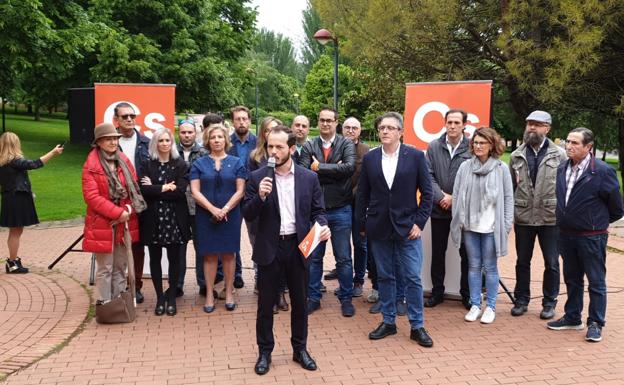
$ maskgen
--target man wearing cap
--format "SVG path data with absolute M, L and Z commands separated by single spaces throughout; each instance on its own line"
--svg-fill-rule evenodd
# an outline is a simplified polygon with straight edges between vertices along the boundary
M 560 283 L 559 255 L 557 248 L 558 230 L 556 226 L 555 210 L 557 201 L 556 192 L 556 175 L 559 164 L 566 159 L 565 152 L 551 140 L 546 137 L 553 123 L 549 113 L 537 110 L 530 113 L 526 120 L 524 143 L 511 154 L 510 165 L 514 190 L 514 226 L 517 258 L 516 267 L 515 304 L 511 311 L 512 316 L 520 316 L 526 312 L 530 300 L 531 262 L 536 236 L 544 259 L 544 268 L 542 291 L 542 309 L 540 319 L 550 319 L 554 317 Z
M 194 161 L 207 154 L 207 150 L 196 142 L 196 129 L 195 122 L 190 118 L 179 121 L 178 132 L 179 137 L 178 152 L 182 155 L 190 170 Z M 177 292 L 178 296 L 183 295 L 183 290 L 186 268 L 186 260 L 187 242 L 180 247 L 180 275 L 177 287 Z M 203 269 L 203 257 L 196 252 L 196 258 L 195 265 L 197 283 L 200 289 L 200 294 L 206 295 L 206 287 Z M 189 219 L 193 240 L 196 233 L 195 224 L 195 202 L 190 189 L 186 189 L 186 194 L 189 211 Z
M 116 122 L 118 131 L 122 135 L 119 140 L 119 146 L 121 150 L 129 159 L 132 165 L 135 169 L 139 180 L 141 179 L 141 171 L 138 166 L 141 164 L 142 160 L 149 160 L 149 139 L 143 135 L 136 129 L 135 124 L 136 113 L 132 105 L 126 102 L 121 102 L 115 106 L 114 113 L 115 114 L 114 121 Z M 142 279 L 142 275 L 145 255 L 144 246 L 140 241 L 132 242 L 132 251 L 135 269 L 136 289 L 136 299 L 137 303 L 141 303 L 145 300 L 140 290 L 143 284 Z

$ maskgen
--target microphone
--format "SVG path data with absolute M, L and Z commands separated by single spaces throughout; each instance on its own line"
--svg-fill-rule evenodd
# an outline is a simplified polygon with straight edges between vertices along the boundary
M 274 157 L 269 157 L 267 161 L 267 176 L 271 178 L 272 179 L 274 179 L 276 162 Z

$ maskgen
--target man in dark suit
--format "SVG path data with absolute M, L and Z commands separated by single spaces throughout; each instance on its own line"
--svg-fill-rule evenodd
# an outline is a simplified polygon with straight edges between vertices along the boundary
M 245 196 L 242 208 L 245 219 L 249 221 L 258 219 L 258 231 L 253 250 L 252 259 L 258 266 L 258 305 L 256 327 L 257 341 L 259 348 L 259 357 L 255 366 L 255 372 L 260 375 L 266 374 L 269 370 L 274 343 L 273 330 L 273 307 L 280 288 L 281 277 L 286 275 L 292 307 L 291 314 L 291 342 L 293 349 L 293 360 L 308 370 L 316 370 L 316 364 L 307 351 L 307 313 L 306 304 L 308 281 L 308 262 L 298 249 L 298 245 L 305 237 L 315 221 L 322 225 L 321 240 L 328 240 L 331 234 L 327 224 L 320 185 L 315 173 L 296 165 L 291 158 L 295 148 L 295 137 L 288 127 L 280 125 L 274 128 L 269 135 L 267 143 L 268 154 L 275 159 L 275 179 L 269 177 L 269 168 L 265 166 L 251 173 L 247 184 Z
M 369 334 L 369 339 L 380 339 L 397 332 L 395 321 L 397 311 L 396 302 L 396 284 L 395 267 L 397 263 L 403 274 L 408 317 L 411 327 L 410 338 L 425 347 L 431 347 L 433 342 L 424 327 L 423 290 L 421 281 L 422 249 L 421 233 L 431 213 L 433 200 L 432 185 L 424 153 L 412 147 L 401 144 L 400 140 L 403 133 L 403 120 L 401 115 L 395 112 L 390 112 L 383 115 L 374 122 L 379 134 L 381 146 L 364 155 L 357 193 L 357 220 L 362 236 L 367 235 L 377 268 L 379 292 L 382 308 L 383 320 L 376 329 Z

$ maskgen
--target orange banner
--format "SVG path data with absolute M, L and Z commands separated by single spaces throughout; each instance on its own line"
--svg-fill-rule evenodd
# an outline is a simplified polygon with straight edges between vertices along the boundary
M 126 102 L 132 105 L 136 113 L 136 128 L 150 138 L 152 133 L 160 128 L 165 127 L 175 132 L 175 85 L 169 84 L 133 84 L 95 83 L 95 125 L 105 122 L 114 123 L 114 107 L 121 102 Z
M 477 127 L 490 126 L 491 97 L 492 80 L 482 81 L 416 83 L 406 84 L 406 98 L 404 120 L 405 129 L 404 134 L 405 142 L 413 145 L 422 150 L 426 150 L 429 142 L 437 138 L 445 131 L 444 116 L 449 109 L 462 109 L 468 113 L 468 120 L 465 131 L 466 135 L 470 137 Z

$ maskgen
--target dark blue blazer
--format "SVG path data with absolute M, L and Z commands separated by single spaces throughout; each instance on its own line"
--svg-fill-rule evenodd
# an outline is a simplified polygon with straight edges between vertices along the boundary
M 359 231 L 365 231 L 367 236 L 372 239 L 384 240 L 393 239 L 406 239 L 413 225 L 417 225 L 423 230 L 431 213 L 433 202 L 433 195 L 431 179 L 424 153 L 410 146 L 401 144 L 396 172 L 391 189 L 389 189 L 382 171 L 382 152 L 381 147 L 376 148 L 364 155 L 358 185 L 356 207 L 356 221 Z M 417 191 L 421 192 L 420 203 L 417 202 Z
M 245 195 L 242 207 L 243 216 L 248 221 L 258 219 L 258 223 L 254 247 L 253 246 L 252 260 L 258 264 L 264 266 L 269 264 L 275 259 L 278 248 L 280 225 L 280 211 L 275 182 L 273 190 L 263 202 L 258 195 L 259 184 L 262 179 L 267 176 L 267 167 L 265 166 L 251 173 L 246 185 Z M 295 214 L 296 228 L 298 243 L 303 240 L 316 220 L 322 225 L 327 225 L 322 192 L 316 173 L 295 164 Z M 306 259 L 299 253 L 304 266 L 308 266 Z
M 566 206 L 565 197 L 567 189 L 566 170 L 571 160 L 566 160 L 560 164 L 557 171 L 556 190 L 557 203 L 556 210 L 556 222 L 562 232 L 567 233 L 580 233 L 607 230 L 609 224 L 621 218 L 624 214 L 623 203 L 615 170 L 605 163 L 597 159 L 592 155 L 590 162 L 573 187 Z

